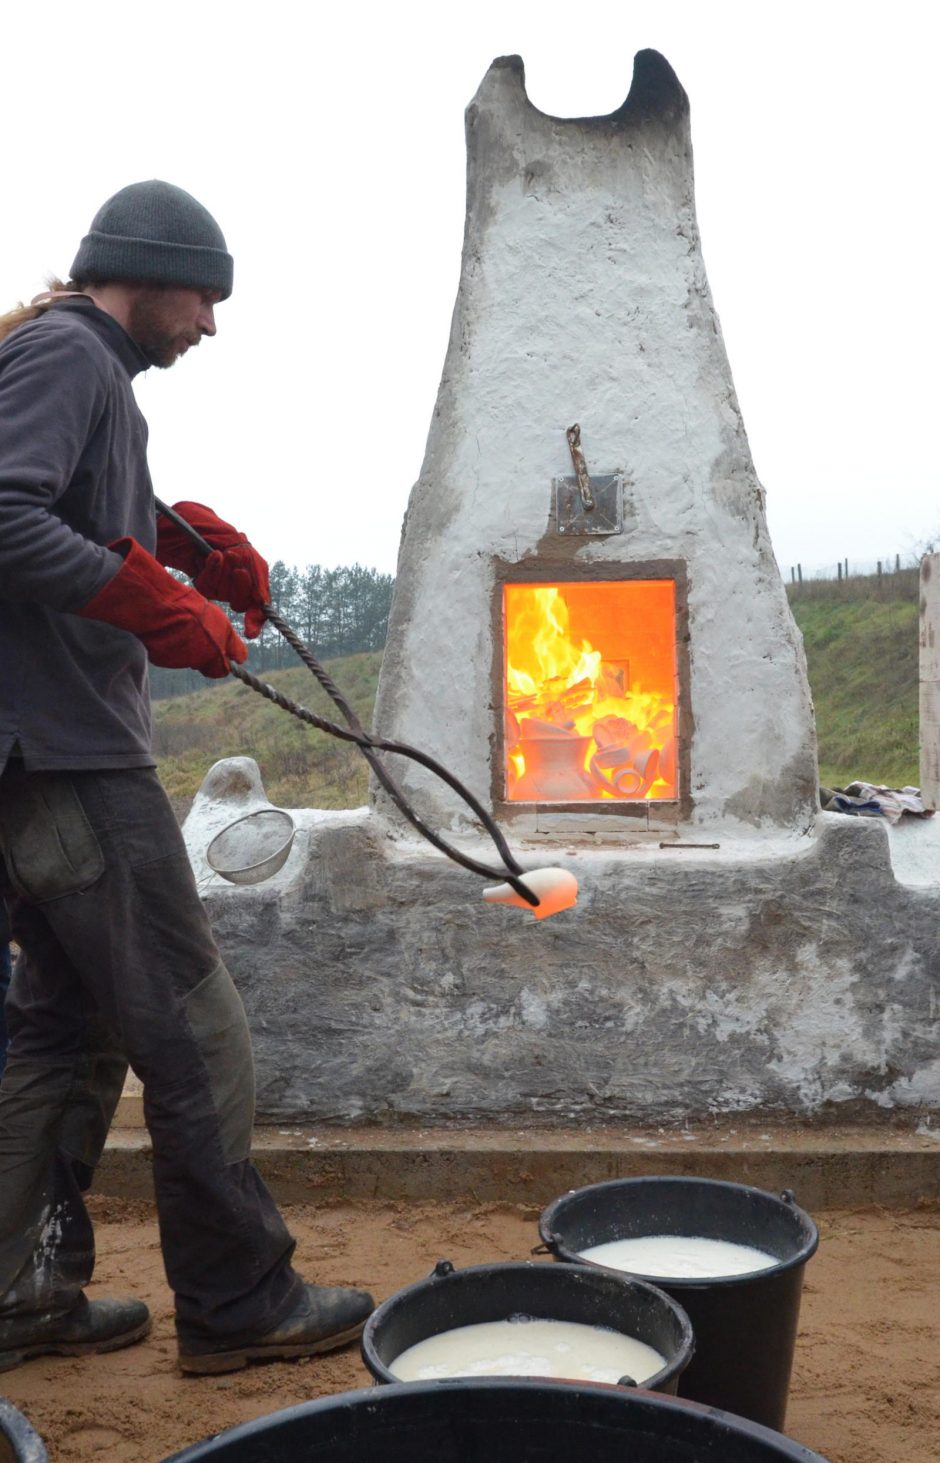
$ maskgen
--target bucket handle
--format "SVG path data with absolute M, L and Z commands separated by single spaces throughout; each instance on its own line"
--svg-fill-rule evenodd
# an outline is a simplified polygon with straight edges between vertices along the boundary
M 637 1388 L 639 1384 L 635 1379 L 626 1374 L 618 1378 L 617 1385 L 629 1388 Z
M 455 1267 L 453 1263 L 445 1258 L 437 1261 L 431 1274 L 432 1277 L 443 1278 L 455 1273 Z
M 781 1192 L 781 1200 L 789 1205 L 794 1206 L 796 1205 L 796 1197 L 794 1191 L 791 1189 L 786 1189 Z
M 550 1254 L 554 1255 L 556 1251 L 554 1243 L 541 1243 L 531 1248 L 530 1254 L 534 1256 L 541 1256 Z

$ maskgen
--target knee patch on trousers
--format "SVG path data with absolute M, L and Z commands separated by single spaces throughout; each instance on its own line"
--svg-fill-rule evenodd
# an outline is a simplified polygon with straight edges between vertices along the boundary
M 212 1099 L 217 1114 L 225 1163 L 234 1163 L 249 1158 L 255 1103 L 253 1062 L 249 1030 L 242 1001 L 224 964 L 220 962 L 212 972 L 185 997 L 185 1009 L 189 1025 L 205 1065 Z

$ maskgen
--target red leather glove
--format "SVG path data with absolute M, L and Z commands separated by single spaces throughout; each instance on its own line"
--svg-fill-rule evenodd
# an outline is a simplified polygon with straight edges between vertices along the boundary
M 75 613 L 82 617 L 100 620 L 134 634 L 145 644 L 149 659 L 156 665 L 175 668 L 190 667 L 211 678 L 222 678 L 229 673 L 228 661 L 243 662 L 247 657 L 247 647 L 234 630 L 223 612 L 192 588 L 177 581 L 133 538 L 122 538 L 108 546 L 124 556 L 124 564 L 117 574 L 85 605 Z
M 262 605 L 270 601 L 269 570 L 266 562 L 251 545 L 246 537 L 204 505 L 192 502 L 182 502 L 173 505 L 175 511 L 195 528 L 215 551 L 206 558 L 183 530 L 162 514 L 158 515 L 156 556 L 163 565 L 184 571 L 192 579 L 195 586 L 207 599 L 225 601 L 237 612 L 245 612 L 245 633 L 247 638 L 257 638 L 265 621 Z

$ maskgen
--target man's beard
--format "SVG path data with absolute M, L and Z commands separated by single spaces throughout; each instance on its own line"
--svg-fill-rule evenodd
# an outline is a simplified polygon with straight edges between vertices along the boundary
M 167 329 L 165 299 L 163 292 L 158 289 L 144 291 L 133 301 L 128 324 L 128 332 L 152 365 L 162 368 L 170 368 L 184 352 L 187 346 L 198 345 L 200 337 L 179 330 L 172 332 Z

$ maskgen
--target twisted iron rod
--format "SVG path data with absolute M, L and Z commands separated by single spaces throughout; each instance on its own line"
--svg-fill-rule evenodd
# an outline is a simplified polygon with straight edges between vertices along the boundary
M 274 704 L 308 724 L 337 738 L 357 745 L 378 779 L 402 814 L 428 842 L 459 865 L 483 877 L 504 880 L 531 906 L 537 907 L 541 901 L 520 879 L 524 871 L 512 853 L 499 827 L 477 798 L 446 768 L 429 755 L 407 744 L 375 737 L 364 729 L 355 712 L 326 670 L 275 607 L 266 602 L 262 607 L 265 616 L 296 653 L 344 715 L 348 729 L 320 716 L 292 700 L 232 660 L 228 661 L 229 671 L 239 680 Z M 378 751 L 404 756 L 422 765 L 447 784 L 474 812 L 493 841 L 505 867 L 496 869 L 468 856 L 435 833 L 411 806 L 398 784 L 377 755 Z M 156 508 L 173 522 L 207 555 L 213 551 L 211 545 L 180 515 L 156 498 Z

